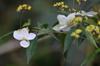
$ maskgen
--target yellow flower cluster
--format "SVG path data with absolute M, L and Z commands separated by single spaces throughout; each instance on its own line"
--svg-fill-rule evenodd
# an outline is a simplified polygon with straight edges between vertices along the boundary
M 79 16 L 77 17 L 75 17 L 74 22 L 78 23 L 82 22 L 83 18 Z
M 22 10 L 26 10 L 30 11 L 32 8 L 30 5 L 26 4 L 21 4 L 23 5 L 19 5 L 16 10 L 18 12 L 20 12 Z
M 63 10 L 68 8 L 68 5 L 64 5 L 66 4 L 63 2 L 57 2 L 52 6 L 57 7 L 58 7 Z
M 80 29 L 76 29 L 78 30 L 74 30 L 76 31 L 72 33 L 71 36 L 77 38 L 81 37 L 80 36 L 80 33 L 83 31 Z
M 82 22 L 83 18 L 81 16 L 77 16 L 77 18 L 76 16 L 72 22 L 71 21 L 69 25 L 76 25 Z
M 86 31 L 92 32 L 95 31 L 98 35 L 100 32 L 100 28 L 98 26 L 92 25 L 90 25 L 86 27 Z
M 90 25 L 86 27 L 86 31 L 90 32 L 94 35 L 97 35 L 99 39 L 100 37 L 100 27 L 98 26 L 92 25 Z
M 95 28 L 95 25 L 90 25 L 86 27 L 86 31 L 91 32 L 93 32 Z

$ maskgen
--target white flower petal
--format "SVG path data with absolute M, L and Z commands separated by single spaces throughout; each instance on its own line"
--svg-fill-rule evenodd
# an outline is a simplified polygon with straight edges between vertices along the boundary
M 30 42 L 28 41 L 23 40 L 23 41 L 20 42 L 20 46 L 24 48 L 26 48 L 30 46 Z
M 59 24 L 64 25 L 62 24 L 66 24 L 67 18 L 65 15 L 58 15 L 57 18 L 59 22 Z
M 28 27 L 24 28 L 22 28 L 21 31 L 23 33 L 28 33 L 29 31 Z
M 89 12 L 87 12 L 86 15 L 90 17 L 92 17 L 98 14 L 96 13 L 98 12 L 91 11 Z
M 26 39 L 25 36 L 26 35 L 28 35 L 29 29 L 27 28 L 24 28 L 14 31 L 13 36 L 15 39 L 20 40 Z
M 29 31 L 29 29 L 28 28 L 24 28 L 20 30 L 22 31 L 20 33 L 24 35 L 22 36 L 28 35 Z M 24 38 L 26 39 L 25 36 Z
M 71 27 L 67 27 L 67 28 L 62 29 L 62 32 L 65 32 L 70 31 Z
M 81 15 L 84 16 L 92 17 L 98 14 L 96 13 L 98 12 L 91 11 L 89 12 L 81 11 Z
M 57 18 L 59 22 L 59 24 L 53 27 L 53 31 L 54 30 L 58 32 L 64 31 L 63 32 L 71 30 L 70 29 L 70 27 L 68 27 L 68 23 L 72 22 L 72 21 L 75 17 L 76 13 L 72 13 L 67 16 L 67 17 L 63 15 L 58 15 Z
M 18 40 L 22 40 L 23 39 L 23 35 L 20 30 L 15 31 L 13 33 L 13 37 Z
M 55 26 L 54 25 L 53 30 L 54 30 L 58 32 L 63 32 L 68 31 L 70 27 L 68 28 L 67 29 L 67 25 L 61 25 L 59 24 Z
M 26 39 L 28 40 L 32 40 L 35 39 L 36 35 L 35 33 L 28 33 L 30 34 L 26 35 Z
M 60 25 L 67 25 L 67 23 L 71 22 L 75 17 L 76 13 L 72 13 L 70 14 L 66 17 L 65 15 L 58 15 L 57 18 L 59 22 Z
M 73 21 L 72 20 L 75 18 L 76 13 L 72 13 L 68 15 L 67 18 L 66 22 L 68 23 Z

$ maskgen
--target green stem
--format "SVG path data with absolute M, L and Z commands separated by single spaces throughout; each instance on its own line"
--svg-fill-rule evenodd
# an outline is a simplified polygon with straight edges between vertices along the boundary
M 13 33 L 13 31 L 8 33 L 7 33 L 0 37 L 0 40 L 4 38 Z

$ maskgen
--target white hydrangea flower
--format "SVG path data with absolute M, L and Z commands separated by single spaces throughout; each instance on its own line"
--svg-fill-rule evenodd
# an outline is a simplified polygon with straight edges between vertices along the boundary
M 35 33 L 29 33 L 29 29 L 27 28 L 24 28 L 17 30 L 13 32 L 13 37 L 18 40 L 20 41 L 20 46 L 26 48 L 30 46 L 30 41 L 28 40 L 32 40 L 35 39 L 36 35 Z
M 53 27 L 53 31 L 54 30 L 58 32 L 62 32 L 60 31 L 66 32 L 64 31 L 69 31 L 72 26 L 69 27 L 68 24 L 73 21 L 73 19 L 76 17 L 74 16 L 78 13 L 73 13 L 69 14 L 67 17 L 64 15 L 59 15 L 58 14 L 57 19 L 59 23 L 58 25 L 57 23 L 57 25 Z

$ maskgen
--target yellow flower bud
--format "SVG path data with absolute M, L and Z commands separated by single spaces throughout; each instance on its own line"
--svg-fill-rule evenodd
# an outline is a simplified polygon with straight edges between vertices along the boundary
M 74 31 L 71 35 L 71 36 L 75 36 L 76 34 Z
M 65 2 L 61 2 L 59 3 L 63 5 L 64 3 Z
M 100 21 L 98 21 L 98 25 L 100 25 Z
M 64 6 L 66 5 L 61 5 L 62 8 L 66 7 Z
M 63 6 L 66 8 L 68 8 L 68 5 Z
M 52 5 L 55 7 L 58 5 L 56 4 Z
M 74 32 L 71 34 L 72 37 L 79 38 L 80 36 Z
M 29 5 L 27 9 L 30 10 L 33 8 L 30 6 Z
M 60 1 L 58 4 L 57 2 L 57 6 L 60 6 L 61 5 Z
M 75 32 L 75 33 L 79 34 L 83 31 L 81 29 L 77 29 Z
M 100 30 L 98 26 L 96 26 L 95 29 L 96 33 L 100 33 Z
M 29 6 L 27 4 L 23 4 L 22 6 L 23 8 Z
M 56 2 L 53 6 L 58 8 L 63 11 L 67 8 L 69 7 L 66 5 L 65 4 L 62 0 L 61 2 Z
M 22 10 L 31 10 L 32 7 L 31 6 L 26 4 L 21 4 L 23 5 L 19 5 L 16 10 L 18 12 L 20 12 Z
M 75 38 L 79 38 L 80 36 L 76 34 L 75 37 Z
M 18 12 L 22 10 L 22 6 L 20 5 L 17 9 L 16 11 Z
M 95 28 L 95 26 L 94 25 L 90 25 L 86 27 L 86 31 L 92 32 Z
M 82 22 L 82 17 L 75 17 L 74 21 L 77 22 Z

